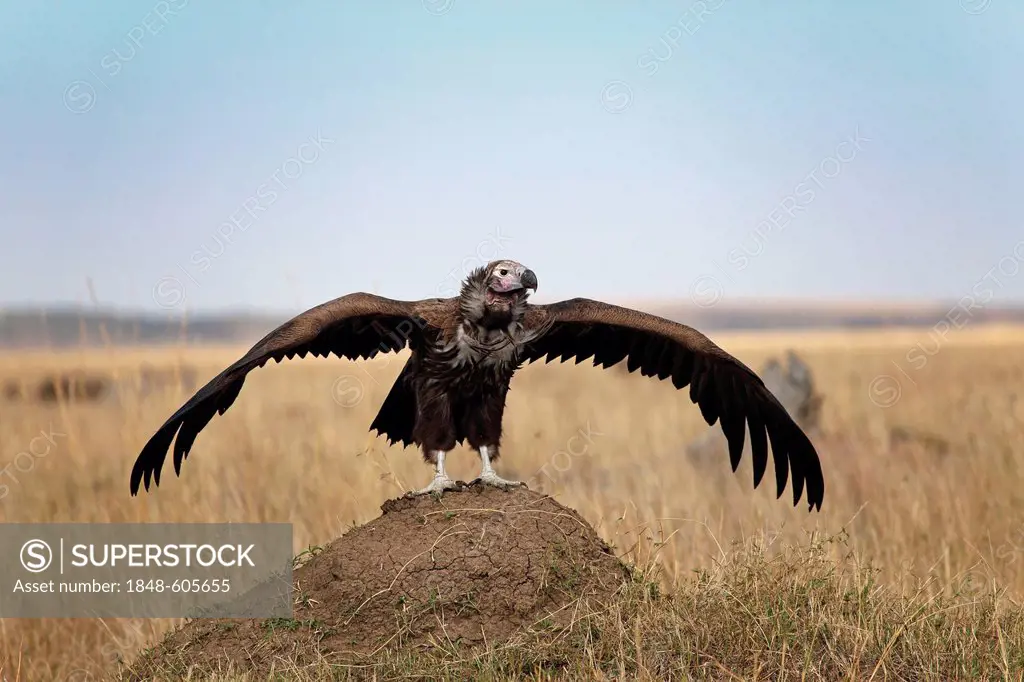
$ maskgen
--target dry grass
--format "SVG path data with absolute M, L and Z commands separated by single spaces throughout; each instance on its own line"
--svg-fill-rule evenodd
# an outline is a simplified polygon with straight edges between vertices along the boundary
M 733 475 L 724 457 L 715 470 L 701 470 L 682 456 L 683 445 L 704 431 L 698 410 L 671 386 L 616 370 L 601 372 L 588 366 L 527 366 L 515 380 L 509 398 L 501 473 L 526 479 L 579 512 L 628 559 L 654 572 L 675 597 L 652 599 L 646 588 L 624 599 L 619 612 L 600 614 L 596 627 L 577 631 L 587 656 L 550 668 L 534 663 L 558 659 L 557 644 L 538 639 L 453 668 L 453 660 L 389 661 L 391 674 L 460 679 L 474 669 L 485 679 L 515 679 L 523 669 L 539 679 L 557 669 L 581 680 L 620 675 L 648 680 L 687 675 L 779 679 L 783 670 L 810 670 L 809 679 L 1022 679 L 1024 628 L 1018 603 L 1024 595 L 1024 407 L 1018 399 L 1024 365 L 1024 330 L 1013 328 L 965 329 L 938 344 L 924 331 L 714 336 L 718 342 L 753 367 L 790 346 L 806 357 L 826 398 L 820 447 L 828 486 L 822 513 L 810 515 L 787 496 L 775 501 L 769 484 L 753 492 L 749 459 Z M 234 407 L 207 426 L 177 480 L 169 470 L 156 494 L 128 496 L 128 472 L 141 445 L 187 395 L 177 390 L 102 404 L 4 402 L 0 416 L 0 469 L 41 433 L 53 429 L 53 447 L 9 478 L 0 509 L 3 522 L 291 521 L 297 550 L 325 542 L 378 515 L 381 502 L 425 483 L 431 474 L 416 451 L 388 447 L 366 431 L 400 366 L 397 358 L 364 363 L 306 359 L 253 372 Z M 0 620 L 0 680 L 99 680 L 174 625 L 174 621 Z M 178 349 L 0 355 L 0 378 L 25 380 L 75 368 L 97 371 L 129 386 L 144 365 L 195 368 L 204 380 L 239 355 L 239 349 Z M 868 399 L 873 379 L 881 373 L 899 378 L 903 394 L 885 410 Z M 460 449 L 450 459 L 454 475 L 467 479 L 476 475 L 476 458 Z M 918 344 L 933 352 L 922 367 L 912 350 Z M 305 671 L 294 679 L 322 679 L 321 671 Z

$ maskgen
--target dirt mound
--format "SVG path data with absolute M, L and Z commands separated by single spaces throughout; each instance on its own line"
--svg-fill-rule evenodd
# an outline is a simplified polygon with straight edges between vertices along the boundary
M 629 578 L 629 569 L 619 561 L 586 521 L 549 497 L 521 487 L 508 492 L 474 484 L 447 493 L 439 500 L 429 496 L 397 498 L 382 505 L 383 516 L 350 531 L 318 552 L 294 571 L 295 609 L 292 619 L 192 620 L 134 663 L 129 679 L 136 680 L 184 674 L 189 670 L 267 673 L 307 665 L 369 663 L 385 649 L 461 651 L 501 643 L 522 630 L 539 627 L 556 629 L 569 622 L 583 601 L 590 610 L 610 601 Z

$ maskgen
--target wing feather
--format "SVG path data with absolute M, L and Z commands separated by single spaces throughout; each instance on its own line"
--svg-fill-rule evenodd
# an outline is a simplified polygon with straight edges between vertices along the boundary
M 169 449 L 172 449 L 175 473 L 179 475 L 182 462 L 186 459 L 198 435 L 217 413 L 223 415 L 238 397 L 248 373 L 272 360 L 276 362 L 310 354 L 319 357 L 334 355 L 352 360 L 372 357 L 380 352 L 394 352 L 419 343 L 426 327 L 443 328 L 450 318 L 454 299 L 433 299 L 411 302 L 394 300 L 366 293 L 354 293 L 319 305 L 282 324 L 258 342 L 242 357 L 203 386 L 164 423 L 142 449 L 133 467 L 130 483 L 131 494 L 136 495 L 142 483 L 148 491 L 152 482 L 159 486 L 160 473 Z
M 779 498 L 783 493 L 791 472 L 794 505 L 798 504 L 806 486 L 808 507 L 820 509 L 824 493 L 824 481 L 818 455 L 812 443 L 758 376 L 748 367 L 693 328 L 650 314 L 593 300 L 578 298 L 549 305 L 531 306 L 526 318 L 526 330 L 533 336 L 523 347 L 521 358 L 527 362 L 561 357 L 563 361 L 575 356 L 578 361 L 592 357 L 594 366 L 608 368 L 625 360 L 628 373 L 641 369 L 641 375 L 669 379 L 679 391 L 689 386 L 689 396 L 709 426 L 719 422 L 729 444 L 730 463 L 734 471 L 738 466 L 749 429 L 755 489 L 766 472 L 770 441 Z

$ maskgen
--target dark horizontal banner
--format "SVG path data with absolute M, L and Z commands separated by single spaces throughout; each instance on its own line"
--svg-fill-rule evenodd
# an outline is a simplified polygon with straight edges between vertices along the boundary
M 292 525 L 285 523 L 169 524 L 42 524 L 0 523 L 0 618 L 110 617 L 115 618 L 259 618 L 292 616 Z

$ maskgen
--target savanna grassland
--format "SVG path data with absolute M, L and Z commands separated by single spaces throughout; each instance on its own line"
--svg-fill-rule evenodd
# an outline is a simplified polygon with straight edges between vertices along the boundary
M 790 347 L 805 357 L 825 398 L 818 447 L 827 481 L 822 512 L 793 507 L 790 488 L 776 501 L 771 472 L 755 492 L 749 456 L 733 475 L 726 456 L 710 464 L 689 461 L 683 449 L 707 428 L 684 392 L 637 374 L 554 363 L 526 366 L 515 379 L 509 396 L 499 474 L 524 480 L 580 513 L 617 552 L 676 597 L 668 602 L 627 595 L 618 610 L 595 618 L 604 635 L 558 673 L 572 679 L 757 679 L 851 679 L 1022 679 L 1024 671 L 1024 427 L 1024 328 L 977 326 L 937 341 L 925 330 L 711 335 L 753 368 Z M 178 479 L 168 464 L 157 492 L 129 497 L 128 475 L 139 448 L 192 391 L 173 380 L 193 370 L 201 383 L 239 356 L 244 348 L 175 348 L 16 353 L 0 356 L 0 380 L 30 385 L 42 377 L 75 369 L 111 378 L 117 394 L 100 401 L 0 399 L 1 520 L 5 522 L 292 522 L 296 551 L 326 542 L 379 515 L 382 502 L 428 483 L 431 473 L 417 450 L 389 447 L 367 429 L 401 365 L 396 357 L 360 363 L 307 358 L 252 372 L 236 404 L 202 431 Z M 169 620 L 24 620 L 0 619 L 0 680 L 104 680 L 177 623 Z M 471 662 L 392 660 L 378 678 L 465 679 L 470 663 L 480 679 L 517 679 L 516 667 L 544 642 L 524 643 L 518 649 Z M 448 458 L 453 476 L 469 481 L 479 470 L 475 454 L 460 448 Z M 140 395 L 138 378 L 145 367 L 171 370 L 164 386 Z M 321 672 L 306 670 L 293 679 L 321 679 Z M 533 677 L 556 674 L 536 667 Z

